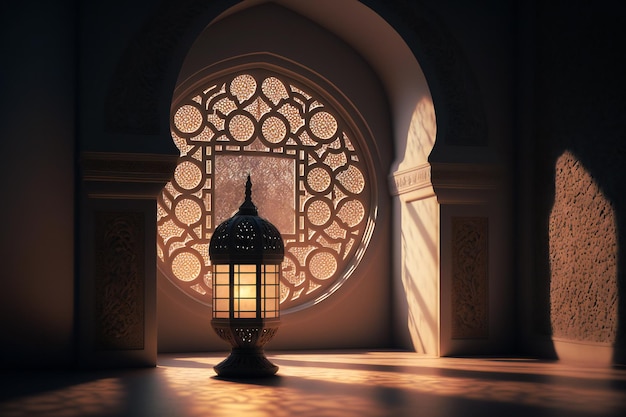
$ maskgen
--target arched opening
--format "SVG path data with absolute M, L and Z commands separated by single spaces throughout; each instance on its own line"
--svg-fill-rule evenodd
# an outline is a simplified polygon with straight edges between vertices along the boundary
M 200 217 L 214 223 L 234 209 L 239 202 L 227 202 L 230 188 L 237 185 L 236 178 L 250 171 L 263 191 L 278 186 L 286 195 L 281 197 L 291 213 L 272 222 L 283 225 L 287 239 L 287 261 L 284 266 L 283 326 L 271 346 L 275 348 L 383 347 L 392 345 L 389 323 L 391 314 L 390 295 L 391 237 L 389 231 L 390 213 L 387 177 L 394 151 L 386 95 L 379 79 L 359 54 L 342 40 L 300 15 L 273 3 L 222 16 L 211 23 L 198 37 L 190 49 L 182 66 L 172 108 L 172 132 L 183 159 L 205 171 L 204 192 L 208 191 L 211 211 Z M 159 350 L 222 349 L 222 344 L 209 332 L 202 334 L 195 329 L 209 327 L 210 311 L 201 301 L 210 295 L 210 277 L 197 273 L 185 284 L 187 295 L 175 288 L 181 286 L 170 266 L 187 251 L 197 251 L 192 260 L 201 263 L 202 242 L 187 242 L 196 249 L 167 246 L 166 241 L 186 240 L 179 232 L 176 237 L 164 238 L 163 267 L 159 273 Z M 180 187 L 168 186 L 160 224 L 165 228 L 169 217 L 180 205 Z M 202 126 L 183 126 L 189 119 L 187 109 L 195 108 L 211 123 L 211 133 L 202 139 Z M 235 79 L 253 80 L 255 87 L 247 97 L 239 96 L 230 89 Z M 270 136 L 272 116 L 276 118 L 276 127 L 285 126 L 286 135 L 274 142 Z M 264 93 L 264 82 L 284 92 L 280 97 Z M 281 187 L 276 181 L 277 168 L 286 180 Z M 201 152 L 193 145 L 194 137 L 205 145 Z M 298 41 L 285 37 L 281 33 L 298 33 Z M 277 203 L 270 197 L 265 202 L 269 211 Z M 263 173 L 271 164 L 273 173 L 268 176 Z M 256 33 L 254 37 L 240 37 L 241 33 Z M 264 31 L 268 25 L 280 29 L 276 31 Z M 227 102 L 232 109 L 217 108 Z M 212 173 L 206 175 L 207 160 Z M 233 199 L 241 194 L 232 189 Z M 216 137 L 223 134 L 223 144 Z M 180 168 L 176 172 L 185 178 Z
M 359 265 L 359 279 L 350 279 L 322 303 L 315 304 L 315 314 L 292 314 L 271 347 L 286 348 L 402 347 L 433 355 L 463 352 L 470 346 L 491 346 L 497 350 L 508 337 L 506 307 L 495 308 L 472 322 L 471 328 L 455 333 L 463 313 L 451 305 L 451 299 L 459 299 L 465 275 L 473 274 L 470 281 L 479 288 L 495 288 L 473 299 L 461 298 L 460 306 L 480 309 L 495 302 L 495 294 L 509 291 L 509 281 L 488 279 L 490 275 L 501 274 L 506 265 L 507 245 L 495 245 L 506 233 L 505 220 L 494 194 L 499 173 L 492 165 L 485 164 L 485 148 L 475 147 L 485 143 L 484 121 L 470 73 L 457 54 L 452 60 L 437 47 L 445 37 L 434 15 L 419 4 L 404 7 L 408 15 L 421 17 L 419 28 L 403 18 L 393 22 L 405 32 L 404 39 L 377 11 L 389 13 L 375 1 L 369 7 L 359 2 L 285 2 L 244 2 L 227 9 L 205 11 L 178 23 L 187 29 L 175 53 L 166 49 L 145 60 L 144 65 L 179 59 L 180 67 L 171 65 L 159 73 L 175 86 L 205 70 L 211 79 L 233 71 L 233 59 L 250 59 L 255 54 L 263 53 L 268 63 L 277 57 L 291 76 L 304 68 L 316 85 L 327 85 L 340 108 L 348 109 L 356 128 L 363 135 L 373 162 L 372 178 L 377 190 L 377 218 L 370 244 Z M 159 350 L 168 351 L 220 349 L 219 341 L 201 329 L 208 328 L 208 316 L 199 303 L 192 303 L 163 274 L 159 275 Z M 485 246 L 495 256 L 483 257 L 485 265 L 471 270 L 451 269 L 447 265 L 464 265 L 464 244 Z M 482 224 L 479 240 L 468 240 L 460 232 Z M 429 87 L 416 56 L 426 61 L 432 75 Z M 111 102 L 124 106 L 122 90 L 112 89 Z M 144 118 L 140 108 L 126 109 L 150 125 L 151 118 Z M 158 107 L 163 114 L 166 96 L 161 94 Z M 166 15 L 172 6 L 165 6 L 158 16 Z M 211 22 L 202 32 L 196 27 Z M 126 70 L 132 72 L 138 68 L 128 64 Z M 122 71 L 121 83 L 130 76 Z M 453 239 L 466 243 L 450 245 Z

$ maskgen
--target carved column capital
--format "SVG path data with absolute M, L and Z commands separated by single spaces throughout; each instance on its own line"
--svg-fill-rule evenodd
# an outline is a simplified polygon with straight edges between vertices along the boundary
M 485 203 L 488 199 L 488 195 L 500 188 L 503 181 L 504 172 L 500 166 L 492 164 L 452 163 L 431 163 L 432 184 L 440 204 L 468 204 Z
M 421 191 L 432 195 L 431 182 L 431 165 L 427 163 L 422 165 L 404 170 L 399 171 L 392 173 L 389 179 L 390 195 L 402 195 L 411 192 Z
M 154 199 L 171 178 L 176 166 L 178 155 L 167 155 L 132 153 L 92 152 L 82 152 L 80 161 L 81 175 L 86 193 L 89 198 L 116 198 L 139 199 Z

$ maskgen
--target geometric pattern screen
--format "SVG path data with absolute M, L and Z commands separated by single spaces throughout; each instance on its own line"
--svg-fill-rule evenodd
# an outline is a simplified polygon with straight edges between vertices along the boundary
M 159 269 L 179 288 L 197 301 L 208 305 L 212 303 L 212 270 L 208 254 L 209 241 L 217 225 L 234 214 L 243 201 L 246 177 L 250 173 L 252 180 L 252 197 L 260 215 L 275 225 L 284 237 L 285 251 L 280 288 L 281 309 L 286 312 L 307 307 L 329 296 L 350 276 L 364 252 L 373 228 L 376 214 L 374 194 L 366 161 L 369 157 L 336 109 L 319 94 L 298 82 L 273 72 L 262 70 L 247 70 L 212 80 L 176 101 L 172 109 L 171 134 L 180 152 L 180 158 L 172 179 L 164 188 L 158 198 L 157 248 Z

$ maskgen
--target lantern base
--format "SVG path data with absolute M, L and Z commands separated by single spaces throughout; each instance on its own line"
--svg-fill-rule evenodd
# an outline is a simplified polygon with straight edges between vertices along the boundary
M 266 358 L 262 349 L 249 349 L 233 348 L 229 356 L 213 368 L 219 377 L 228 378 L 248 378 L 267 377 L 275 375 L 279 368 Z

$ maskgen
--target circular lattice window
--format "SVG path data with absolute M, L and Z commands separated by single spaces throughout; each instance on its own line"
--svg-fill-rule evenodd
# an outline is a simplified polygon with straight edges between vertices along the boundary
M 158 246 L 159 268 L 173 283 L 191 297 L 205 304 L 211 304 L 212 285 L 208 246 L 214 228 L 232 215 L 242 202 L 246 177 L 250 173 L 253 183 L 253 199 L 261 216 L 266 218 L 279 229 L 285 242 L 285 257 L 281 287 L 281 309 L 286 312 L 308 306 L 330 295 L 351 275 L 366 247 L 375 219 L 375 200 L 364 147 L 339 112 L 320 94 L 292 79 L 266 71 L 257 70 L 234 74 L 210 81 L 175 102 L 172 110 L 171 133 L 181 155 L 173 176 L 158 198 Z

